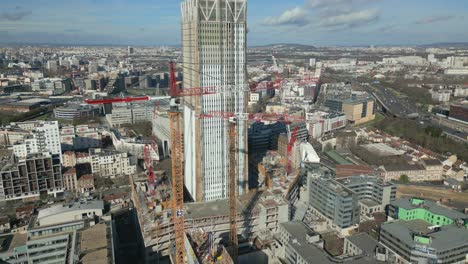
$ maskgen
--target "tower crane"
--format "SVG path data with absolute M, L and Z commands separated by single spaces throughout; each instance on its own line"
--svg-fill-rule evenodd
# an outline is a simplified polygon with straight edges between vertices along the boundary
M 232 259 L 234 263 L 237 263 L 238 251 L 237 221 L 237 202 L 238 182 L 237 171 L 238 173 L 237 148 L 238 150 L 237 144 L 238 140 L 237 135 L 237 119 L 232 117 L 229 121 L 229 125 L 228 129 L 229 133 L 229 167 L 228 192 L 229 198 L 228 202 L 229 206 L 229 247 Z
M 216 112 L 210 112 L 210 113 L 198 115 L 197 117 L 202 119 L 207 118 L 221 118 L 225 119 L 230 120 L 230 141 L 236 138 L 231 135 L 231 128 L 233 120 L 241 120 L 245 121 L 247 120 L 261 122 L 259 121 L 282 122 L 289 124 L 295 122 L 309 122 L 314 120 L 314 117 L 312 115 L 300 116 L 294 116 L 286 114 L 274 114 L 260 113 L 256 114 L 248 113 L 217 112 Z M 292 151 L 297 138 L 297 134 L 300 127 L 296 126 L 291 133 L 291 136 L 287 148 L 287 165 L 286 170 L 287 174 L 290 174 L 292 170 Z M 230 160 L 231 164 L 234 161 Z
M 180 101 L 178 97 L 180 95 L 175 74 L 175 66 L 173 62 L 170 63 L 170 84 L 171 108 L 169 112 L 172 153 L 172 181 L 173 203 L 173 222 L 175 246 L 175 264 L 185 264 L 185 243 L 184 210 L 184 198 L 183 194 L 184 190 L 183 167 L 182 144 L 182 128 L 181 126 L 182 114 L 179 109 Z

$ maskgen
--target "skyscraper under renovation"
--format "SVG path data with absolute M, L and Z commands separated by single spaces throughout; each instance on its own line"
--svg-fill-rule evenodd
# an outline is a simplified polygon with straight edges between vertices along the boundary
M 182 4 L 182 30 L 184 81 L 184 88 L 207 87 L 231 87 L 231 92 L 223 92 L 195 97 L 184 97 L 184 144 L 185 166 L 185 185 L 196 201 L 206 201 L 227 198 L 228 170 L 229 163 L 228 154 L 228 120 L 216 118 L 201 119 L 196 116 L 203 113 L 218 112 L 246 112 L 247 97 L 245 92 L 246 82 L 246 37 L 247 27 L 246 20 L 247 0 L 184 0 Z M 247 159 L 247 122 L 241 121 L 237 125 L 238 147 L 238 178 L 239 194 L 243 194 L 247 187 L 248 178 Z

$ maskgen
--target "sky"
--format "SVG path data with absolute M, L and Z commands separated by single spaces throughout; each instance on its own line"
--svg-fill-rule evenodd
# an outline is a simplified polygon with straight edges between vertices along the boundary
M 248 0 L 248 44 L 252 46 L 279 43 L 295 43 L 319 46 L 389 45 L 413 45 L 446 42 L 468 42 L 468 0 Z M 105 44 L 122 45 L 142 45 L 147 46 L 180 45 L 180 6 L 181 0 L 0 0 L 0 43 L 33 43 L 89 45 Z

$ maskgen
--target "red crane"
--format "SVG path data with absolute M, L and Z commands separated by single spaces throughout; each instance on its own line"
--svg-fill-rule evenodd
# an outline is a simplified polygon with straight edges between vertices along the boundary
M 286 123 L 301 122 L 308 122 L 313 121 L 313 115 L 302 116 L 298 116 L 286 114 L 268 113 L 244 113 L 222 112 L 218 112 L 214 111 L 203 114 L 198 115 L 195 117 L 204 119 L 207 118 L 220 118 L 228 120 L 232 118 L 237 118 L 242 121 L 250 120 L 251 121 L 261 121 L 282 122 Z
M 116 98 L 102 99 L 98 99 L 94 100 L 90 99 L 85 100 L 86 103 L 92 105 L 104 104 L 123 103 L 138 102 L 145 101 L 149 101 L 151 97 L 147 96 L 142 96 L 144 97 L 126 97 Z
M 241 121 L 249 120 L 258 121 L 256 122 L 265 121 L 290 123 L 297 122 L 301 123 L 312 121 L 314 117 L 311 114 L 305 117 L 301 116 L 294 116 L 286 114 L 276 114 L 260 113 L 256 114 L 248 113 L 217 112 L 211 112 L 207 114 L 198 115 L 197 117 L 202 119 L 207 118 L 220 118 L 228 120 L 235 118 Z M 296 126 L 291 133 L 291 136 L 287 148 L 287 158 L 288 160 L 286 170 L 289 175 L 291 173 L 292 163 L 292 151 L 297 135 L 300 126 Z
M 151 151 L 153 148 L 152 143 L 150 146 L 149 144 L 144 146 L 144 160 L 148 178 L 149 191 L 151 195 L 155 195 L 155 181 L 156 181 L 154 172 L 153 167 L 154 164 L 151 155 Z

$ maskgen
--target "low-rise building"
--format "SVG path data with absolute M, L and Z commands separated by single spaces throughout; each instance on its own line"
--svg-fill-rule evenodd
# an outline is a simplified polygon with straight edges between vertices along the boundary
M 395 180 L 399 180 L 401 176 L 406 175 L 410 181 L 437 181 L 443 179 L 443 164 L 439 160 L 431 159 L 426 159 L 417 164 L 409 164 L 405 162 L 402 162 L 391 164 L 381 166 L 382 171 L 382 175 L 386 181 Z
M 76 192 L 78 188 L 77 178 L 76 169 L 74 168 L 70 168 L 70 169 L 66 171 L 63 175 L 64 181 L 64 185 L 65 189 L 72 192 Z
M 27 205 L 20 207 L 16 208 L 16 219 L 22 220 L 23 219 L 29 219 L 32 215 L 34 212 L 34 205 Z
M 419 164 L 414 164 L 400 163 L 398 164 L 391 164 L 382 166 L 382 175 L 386 181 L 398 180 L 404 175 L 408 176 L 410 181 L 426 181 L 426 170 L 424 166 Z
M 4 233 L 9 231 L 11 229 L 10 222 L 10 218 L 7 216 L 0 216 L 0 233 Z
M 95 190 L 94 180 L 94 176 L 91 174 L 86 174 L 88 175 L 83 175 L 77 179 L 77 190 L 82 193 L 89 192 L 91 192 Z
M 63 153 L 62 158 L 63 159 L 62 162 L 63 167 L 75 167 L 77 163 L 76 159 L 76 155 L 75 152 L 71 151 L 67 151 Z
M 71 217 L 58 217 L 54 223 L 49 225 L 40 225 L 39 222 L 30 222 L 28 230 L 24 232 L 0 236 L 0 263 L 20 264 L 27 263 L 81 263 L 85 264 L 98 263 L 115 263 L 112 225 L 104 222 L 97 224 L 89 219 L 84 219 L 78 211 L 73 221 Z
M 404 198 L 400 198 L 390 203 L 388 210 L 388 215 L 390 219 L 412 220 L 416 219 L 423 220 L 433 225 L 438 226 L 451 225 L 456 223 L 460 220 L 468 229 L 468 216 L 462 213 L 439 205 L 431 201 L 418 198 L 412 198 L 408 199 Z
M 367 233 L 359 233 L 354 235 L 350 236 L 344 238 L 343 254 L 349 256 L 375 256 L 375 261 L 390 263 L 394 263 L 397 258 L 396 254 L 381 244 Z
M 380 242 L 403 258 L 403 263 L 416 263 L 420 264 L 427 263 L 466 263 L 468 260 L 468 229 L 455 225 L 450 225 L 438 227 L 434 227 L 429 223 L 423 220 L 397 220 L 382 224 L 380 230 Z
M 80 119 L 96 117 L 98 116 L 100 111 L 99 108 L 91 105 L 83 104 L 71 104 L 62 107 L 58 107 L 53 110 L 55 118 L 60 119 L 69 120 Z
M 299 221 L 289 222 L 280 224 L 280 230 L 278 235 L 279 249 L 277 253 L 282 259 L 282 263 L 291 264 L 301 264 L 318 263 L 323 264 L 342 263 L 358 264 L 376 263 L 377 259 L 375 256 L 368 256 L 363 255 L 340 259 L 334 258 L 326 253 L 323 249 L 324 245 L 324 242 L 320 235 L 310 229 L 303 223 Z
M 96 217 L 100 217 L 103 215 L 104 205 L 103 201 L 89 201 L 85 202 L 77 202 L 70 204 L 62 204 L 54 205 L 50 207 L 39 210 L 37 218 L 37 222 L 39 226 L 43 226 L 52 225 L 60 223 L 76 221 L 77 220 L 88 219 L 92 220 Z

